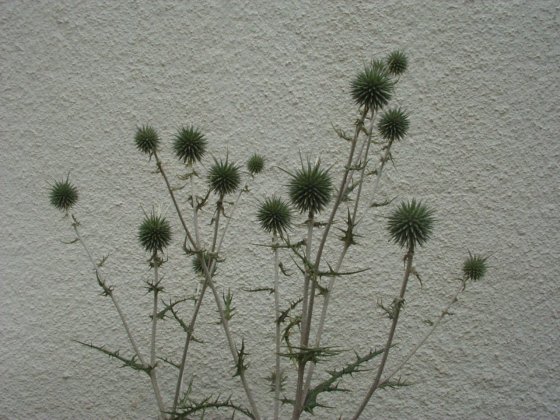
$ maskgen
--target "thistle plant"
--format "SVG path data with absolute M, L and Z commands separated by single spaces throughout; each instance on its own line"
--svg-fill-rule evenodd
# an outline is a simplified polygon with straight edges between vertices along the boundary
M 137 229 L 138 243 L 149 256 L 147 262 L 152 275 L 145 285 L 152 296 L 149 356 L 139 347 L 111 284 L 81 234 L 81 226 L 73 211 L 78 199 L 78 188 L 67 178 L 52 185 L 49 192 L 50 204 L 70 217 L 73 230 L 94 269 L 94 277 L 104 296 L 111 298 L 129 342 L 131 355 L 91 343 L 81 343 L 148 375 L 160 419 L 201 418 L 208 414 L 224 417 L 236 414 L 250 418 L 287 418 L 298 419 L 305 413 L 328 410 L 326 397 L 329 393 L 342 391 L 340 384 L 352 375 L 369 375 L 370 386 L 356 396 L 355 420 L 360 417 L 375 392 L 386 387 L 400 387 L 408 384 L 394 378 L 431 336 L 469 283 L 481 280 L 487 272 L 487 257 L 469 253 L 460 269 L 459 288 L 423 337 L 388 374 L 385 367 L 396 338 L 399 319 L 406 314 L 405 299 L 410 276 L 418 274 L 413 262 L 422 256 L 421 249 L 431 245 L 432 232 L 437 229 L 436 212 L 432 204 L 416 198 L 405 199 L 395 206 L 388 197 L 378 198 L 379 186 L 388 162 L 394 162 L 393 147 L 405 145 L 411 123 L 409 113 L 402 106 L 390 106 L 398 82 L 408 69 L 408 57 L 398 49 L 383 59 L 372 60 L 349 82 L 352 98 L 357 106 L 352 135 L 337 127 L 334 133 L 348 145 L 347 158 L 324 165 L 318 158 L 313 164 L 310 158 L 298 168 L 281 168 L 287 176 L 279 179 L 275 195 L 244 200 L 245 195 L 253 195 L 250 186 L 268 175 L 267 160 L 257 153 L 250 153 L 245 164 L 230 161 L 229 155 L 204 163 L 214 141 L 193 125 L 183 126 L 171 140 L 161 141 L 156 129 L 148 125 L 141 126 L 131 135 L 139 152 L 147 156 L 168 194 L 173 210 L 172 217 L 155 210 L 145 214 Z M 329 308 L 337 281 L 344 276 L 367 276 L 374 285 L 377 278 L 372 271 L 380 257 L 370 254 L 371 267 L 342 267 L 352 247 L 368 247 L 368 228 L 361 220 L 372 212 L 385 212 L 387 234 L 385 238 L 405 262 L 399 291 L 389 306 L 378 305 L 391 324 L 383 343 L 368 343 L 370 350 L 316 376 L 324 361 L 336 357 L 338 362 L 345 352 L 329 343 L 323 343 L 323 330 L 336 327 L 327 323 Z M 254 277 L 270 279 L 268 285 L 256 284 L 250 293 L 268 292 L 274 295 L 274 316 L 268 320 L 275 339 L 268 349 L 257 349 L 246 338 L 235 317 L 249 305 L 223 277 L 228 251 L 223 245 L 233 220 L 237 209 L 251 201 L 258 203 L 250 223 L 260 227 L 260 245 L 271 251 L 270 267 L 264 259 Z M 188 381 L 200 367 L 193 364 L 189 355 L 195 351 L 201 327 L 197 321 L 207 291 L 212 295 L 219 325 L 225 337 L 225 348 L 216 350 L 230 359 L 233 374 L 243 389 L 243 399 L 210 395 L 195 399 L 196 382 Z M 161 271 L 167 263 L 186 265 L 189 273 L 183 281 L 195 291 L 192 295 L 169 301 L 160 297 L 167 291 Z M 181 353 L 170 359 L 157 353 L 165 341 L 158 332 L 158 324 L 172 320 L 185 341 Z M 253 389 L 262 389 L 262 374 L 252 371 L 250 356 L 262 350 L 275 359 L 269 376 L 271 397 L 257 401 Z M 176 177 L 187 184 L 177 187 L 159 154 L 162 147 L 170 147 L 185 171 Z M 164 380 L 174 382 L 174 391 L 169 395 L 162 392 L 159 378 L 169 372 L 161 368 L 164 362 L 175 367 L 174 376 Z M 300 292 L 295 296 L 283 287 L 283 276 L 299 277 Z M 185 258 L 168 261 L 167 249 L 180 248 Z M 181 227 L 175 232 L 168 220 L 175 217 Z M 339 253 L 325 256 L 326 247 Z M 187 310 L 183 304 L 188 301 L 193 303 Z M 230 395 L 229 389 L 220 395 Z

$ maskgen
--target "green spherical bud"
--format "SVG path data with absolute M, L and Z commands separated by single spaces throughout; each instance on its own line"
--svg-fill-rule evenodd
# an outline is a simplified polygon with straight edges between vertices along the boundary
M 400 50 L 396 50 L 389 55 L 387 59 L 387 66 L 388 70 L 391 74 L 396 76 L 400 75 L 406 71 L 408 64 L 408 59 L 405 53 Z
M 379 122 L 378 127 L 381 136 L 387 140 L 401 140 L 407 134 L 409 127 L 409 119 L 407 113 L 399 108 L 386 111 L 382 116 Z
M 192 265 L 193 271 L 197 274 L 204 275 L 204 270 L 203 268 L 201 254 L 197 254 L 193 259 L 192 261 Z M 206 254 L 204 254 L 204 260 L 208 269 L 210 269 L 210 265 L 212 264 L 213 260 L 213 259 Z M 213 269 L 212 276 L 215 274 L 217 268 L 217 264 L 215 264 Z
M 321 170 L 319 161 L 314 167 L 309 162 L 307 168 L 303 167 L 294 174 L 288 185 L 290 200 L 295 207 L 302 212 L 309 212 L 318 213 L 324 209 L 331 199 L 332 187 L 332 182 L 328 170 Z
M 413 199 L 411 202 L 403 202 L 393 213 L 389 218 L 388 229 L 392 240 L 396 243 L 403 247 L 413 248 L 417 245 L 422 245 L 428 240 L 431 235 L 434 221 L 433 214 L 433 210 L 429 209 L 421 203 Z
M 208 177 L 211 190 L 222 196 L 234 192 L 239 187 L 240 181 L 240 176 L 238 167 L 231 163 L 228 163 L 227 158 L 226 161 L 215 161 L 209 172 Z
M 464 263 L 463 270 L 464 276 L 466 280 L 471 280 L 476 281 L 481 279 L 485 275 L 487 268 L 486 261 L 488 257 L 484 257 L 477 255 L 472 255 L 469 251 L 469 256 Z
M 351 85 L 351 90 L 352 96 L 358 105 L 367 107 L 370 110 L 376 111 L 386 105 L 391 98 L 394 86 L 394 82 L 391 79 L 385 64 L 379 61 L 374 61 L 362 71 L 358 75 L 353 81 Z
M 174 144 L 174 150 L 177 157 L 185 163 L 192 164 L 201 160 L 206 151 L 206 145 L 207 143 L 205 137 L 195 128 L 191 126 L 191 127 L 180 129 L 175 137 Z
M 146 216 L 139 228 L 138 237 L 140 244 L 148 251 L 152 253 L 159 251 L 161 251 L 168 246 L 171 240 L 171 229 L 169 224 L 165 218 L 152 212 L 150 216 Z
M 151 155 L 158 149 L 159 143 L 159 138 L 155 130 L 151 126 L 147 126 L 138 127 L 135 137 L 135 141 L 137 148 L 142 152 Z
M 266 198 L 263 204 L 261 204 L 257 214 L 257 218 L 262 228 L 267 232 L 282 236 L 290 228 L 291 222 L 291 212 L 289 207 L 285 202 L 278 198 L 273 196 L 272 198 Z
M 60 210 L 67 212 L 73 206 L 74 206 L 78 199 L 78 191 L 76 187 L 68 181 L 68 177 L 65 181 L 57 181 L 51 188 L 49 195 L 50 203 L 55 207 Z
M 247 163 L 247 168 L 252 175 L 255 175 L 261 172 L 264 168 L 264 158 L 260 155 L 254 153 L 249 159 Z

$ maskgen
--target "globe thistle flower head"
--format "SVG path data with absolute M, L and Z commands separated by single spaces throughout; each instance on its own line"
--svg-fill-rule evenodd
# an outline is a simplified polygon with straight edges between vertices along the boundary
M 295 207 L 301 212 L 311 212 L 315 214 L 321 212 L 330 201 L 333 188 L 330 175 L 327 170 L 323 170 L 320 166 L 319 160 L 313 167 L 309 161 L 307 167 L 302 166 L 295 174 L 290 174 L 292 178 L 288 184 L 290 200 Z
M 487 257 L 483 257 L 479 255 L 474 255 L 469 252 L 469 257 L 465 261 L 463 267 L 463 272 L 465 280 L 470 280 L 477 281 L 484 277 L 487 269 L 487 265 L 486 263 Z
M 66 180 L 61 181 L 57 181 L 51 188 L 49 194 L 49 198 L 51 205 L 58 209 L 62 211 L 67 212 L 75 205 L 78 199 L 78 191 L 76 187 L 70 182 L 67 176 Z
M 392 75 L 397 76 L 403 74 L 406 70 L 408 66 L 408 59 L 404 51 L 400 50 L 395 50 L 388 56 L 387 61 L 387 66 L 388 70 Z
M 283 237 L 283 234 L 291 227 L 291 211 L 288 205 L 281 199 L 274 196 L 270 198 L 266 198 L 264 202 L 261 204 L 257 214 L 257 218 L 260 223 L 262 229 L 269 233 Z
M 384 112 L 378 124 L 378 129 L 381 135 L 384 139 L 392 141 L 404 138 L 408 131 L 409 127 L 409 121 L 408 114 L 400 108 L 391 109 Z
M 138 150 L 151 156 L 155 152 L 157 151 L 159 144 L 159 138 L 157 132 L 150 126 L 146 125 L 137 129 L 135 136 L 135 142 Z
M 391 98 L 394 87 L 394 83 L 391 79 L 387 68 L 383 62 L 374 60 L 365 69 L 360 72 L 352 82 L 351 87 L 351 93 L 353 98 L 358 105 L 363 106 L 374 112 L 386 105 Z
M 138 231 L 138 238 L 140 243 L 148 252 L 153 253 L 161 251 L 168 246 L 171 240 L 171 227 L 167 220 L 162 216 L 153 211 L 150 215 L 146 215 Z
M 208 176 L 208 180 L 211 190 L 222 196 L 235 192 L 239 186 L 241 181 L 238 167 L 230 162 L 229 164 L 227 157 L 225 161 L 220 160 L 220 161 L 215 160 L 214 163 L 210 169 Z
M 254 153 L 249 159 L 247 163 L 247 168 L 251 174 L 251 175 L 255 175 L 261 172 L 264 168 L 264 158 L 256 153 Z
M 418 245 L 422 246 L 431 236 L 434 220 L 433 211 L 420 202 L 413 199 L 408 202 L 404 202 L 389 216 L 388 225 L 387 227 L 392 240 L 402 247 L 407 247 L 412 250 Z
M 205 153 L 207 142 L 203 134 L 197 129 L 192 126 L 181 128 L 175 136 L 174 145 L 173 145 L 176 156 L 185 163 L 192 164 L 201 160 Z

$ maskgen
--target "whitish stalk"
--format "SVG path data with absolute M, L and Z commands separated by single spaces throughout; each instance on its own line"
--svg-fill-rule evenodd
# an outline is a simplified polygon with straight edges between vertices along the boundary
M 281 348 L 281 327 L 279 319 L 281 314 L 280 313 L 279 290 L 279 259 L 278 240 L 276 232 L 273 237 L 274 261 L 274 293 L 275 315 L 275 327 L 276 325 L 275 338 L 276 351 L 275 358 L 275 384 L 274 419 L 278 420 L 279 416 L 280 393 L 281 377 L 280 352 Z
M 378 389 L 384 369 L 392 343 L 396 329 L 402 305 L 404 302 L 404 297 L 409 277 L 412 271 L 412 265 L 414 253 L 414 247 L 410 246 L 406 255 L 407 263 L 398 299 L 394 303 L 394 309 L 393 318 L 388 338 L 386 343 L 381 361 L 374 381 L 356 413 L 352 418 L 354 420 L 358 419 L 365 408 L 374 392 Z
M 360 200 L 365 174 L 367 160 L 371 143 L 374 126 L 374 114 L 372 111 L 368 134 L 354 162 L 355 166 L 361 161 L 363 166 L 360 172 L 360 177 L 352 215 L 350 221 L 352 228 L 355 226 L 355 221 Z M 327 287 L 327 292 L 324 298 L 321 314 L 318 326 L 314 345 L 316 348 L 320 346 L 321 339 L 326 319 L 328 307 L 336 276 L 332 276 Z M 339 273 L 350 244 L 345 242 L 340 256 L 336 264 L 334 271 Z M 314 371 L 315 364 L 311 363 L 306 378 L 304 389 L 304 395 L 308 393 Z M 348 188 L 351 179 L 349 179 L 345 188 Z
M 191 189 L 191 195 L 193 210 L 193 221 L 195 236 L 195 242 L 198 249 L 201 245 L 199 234 L 198 217 L 198 203 L 196 197 L 194 182 L 194 170 L 192 164 L 189 164 L 188 167 L 191 171 L 190 179 Z
M 439 316 L 433 324 L 430 329 L 425 335 L 393 371 L 385 377 L 381 384 L 382 385 L 386 383 L 397 374 L 425 343 L 433 333 L 438 326 L 446 315 L 449 315 L 449 310 L 451 307 L 457 300 L 458 295 L 465 290 L 465 280 L 462 280 L 462 284 L 458 290 L 453 296 L 450 301 L 448 305 L 444 308 Z
M 101 284 L 105 292 L 111 299 L 117 311 L 132 347 L 135 354 L 141 364 L 146 368 L 150 367 L 145 361 L 141 354 L 134 338 L 130 330 L 129 325 L 119 303 L 113 293 L 111 287 L 107 285 L 106 281 L 99 267 L 94 260 L 88 248 L 79 231 L 77 220 L 72 216 L 74 222 L 72 225 L 79 242 L 81 243 L 92 265 L 97 278 Z M 159 416 L 161 419 L 165 410 L 157 381 L 155 377 L 155 373 L 152 364 L 152 368 L 150 371 L 150 376 L 152 385 L 160 413 Z

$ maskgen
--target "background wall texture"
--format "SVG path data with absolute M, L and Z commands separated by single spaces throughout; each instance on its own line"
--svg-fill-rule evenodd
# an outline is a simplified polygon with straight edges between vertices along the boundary
M 211 154 L 243 163 L 253 150 L 267 156 L 268 173 L 256 181 L 251 195 L 246 197 L 226 242 L 226 261 L 218 284 L 235 292 L 238 314 L 232 325 L 238 343 L 244 337 L 252 363 L 248 371 L 265 414 L 272 405 L 264 378 L 272 365 L 272 298 L 242 291 L 268 282 L 272 271 L 269 252 L 253 245 L 267 240 L 255 224 L 255 205 L 269 193 L 285 194 L 286 175 L 277 166 L 292 170 L 299 165 L 299 153 L 332 165 L 346 151 L 330 124 L 350 130 L 357 113 L 349 93 L 352 77 L 368 61 L 400 47 L 409 53 L 410 69 L 399 83 L 396 103 L 411 112 L 411 132 L 395 151 L 395 164 L 382 179 L 382 197 L 421 198 L 437 209 L 438 224 L 432 241 L 417 256 L 416 267 L 423 275 L 424 287 L 412 282 L 389 369 L 420 339 L 428 327 L 422 321 L 437 316 L 457 287 L 455 279 L 468 249 L 491 256 L 487 279 L 468 288 L 447 320 L 402 374 L 414 386 L 378 392 L 362 418 L 560 418 L 559 287 L 559 124 L 560 7 L 557 1 L 271 1 L 213 1 L 0 1 L 1 65 L 0 164 L 0 418 L 155 418 L 155 404 L 147 376 L 119 368 L 120 364 L 71 341 L 82 340 L 128 352 L 128 345 L 113 307 L 101 295 L 81 247 L 61 243 L 74 238 L 68 221 L 48 206 L 48 186 L 70 173 L 82 196 L 76 211 L 85 236 L 97 257 L 111 254 L 105 268 L 143 349 L 148 347 L 150 300 L 142 286 L 149 273 L 135 234 L 143 209 L 162 204 L 178 233 L 180 229 L 154 165 L 136 151 L 132 140 L 137 126 L 152 123 L 164 140 L 163 158 L 173 174 L 182 170 L 172 157 L 170 142 L 178 127 L 193 124 L 205 131 Z M 375 302 L 392 299 L 402 276 L 402 253 L 386 240 L 383 217 L 390 209 L 373 210 L 364 221 L 365 236 L 349 260 L 354 267 L 374 267 L 370 272 L 339 280 L 325 342 L 348 350 L 341 359 L 383 344 L 388 326 Z M 232 369 L 212 301 L 208 299 L 199 324 L 206 342 L 193 348 L 191 376 L 197 388 L 245 400 Z M 164 269 L 167 299 L 193 293 L 197 284 L 181 254 L 179 232 Z M 373 379 L 365 372 L 342 384 L 356 392 L 332 395 L 323 402 L 340 407 L 333 411 L 318 411 L 318 418 L 347 417 Z M 158 346 L 174 358 L 184 338 L 169 320 L 162 324 Z M 296 290 L 295 280 L 286 280 L 285 290 Z M 171 389 L 174 382 L 162 380 L 163 389 Z

